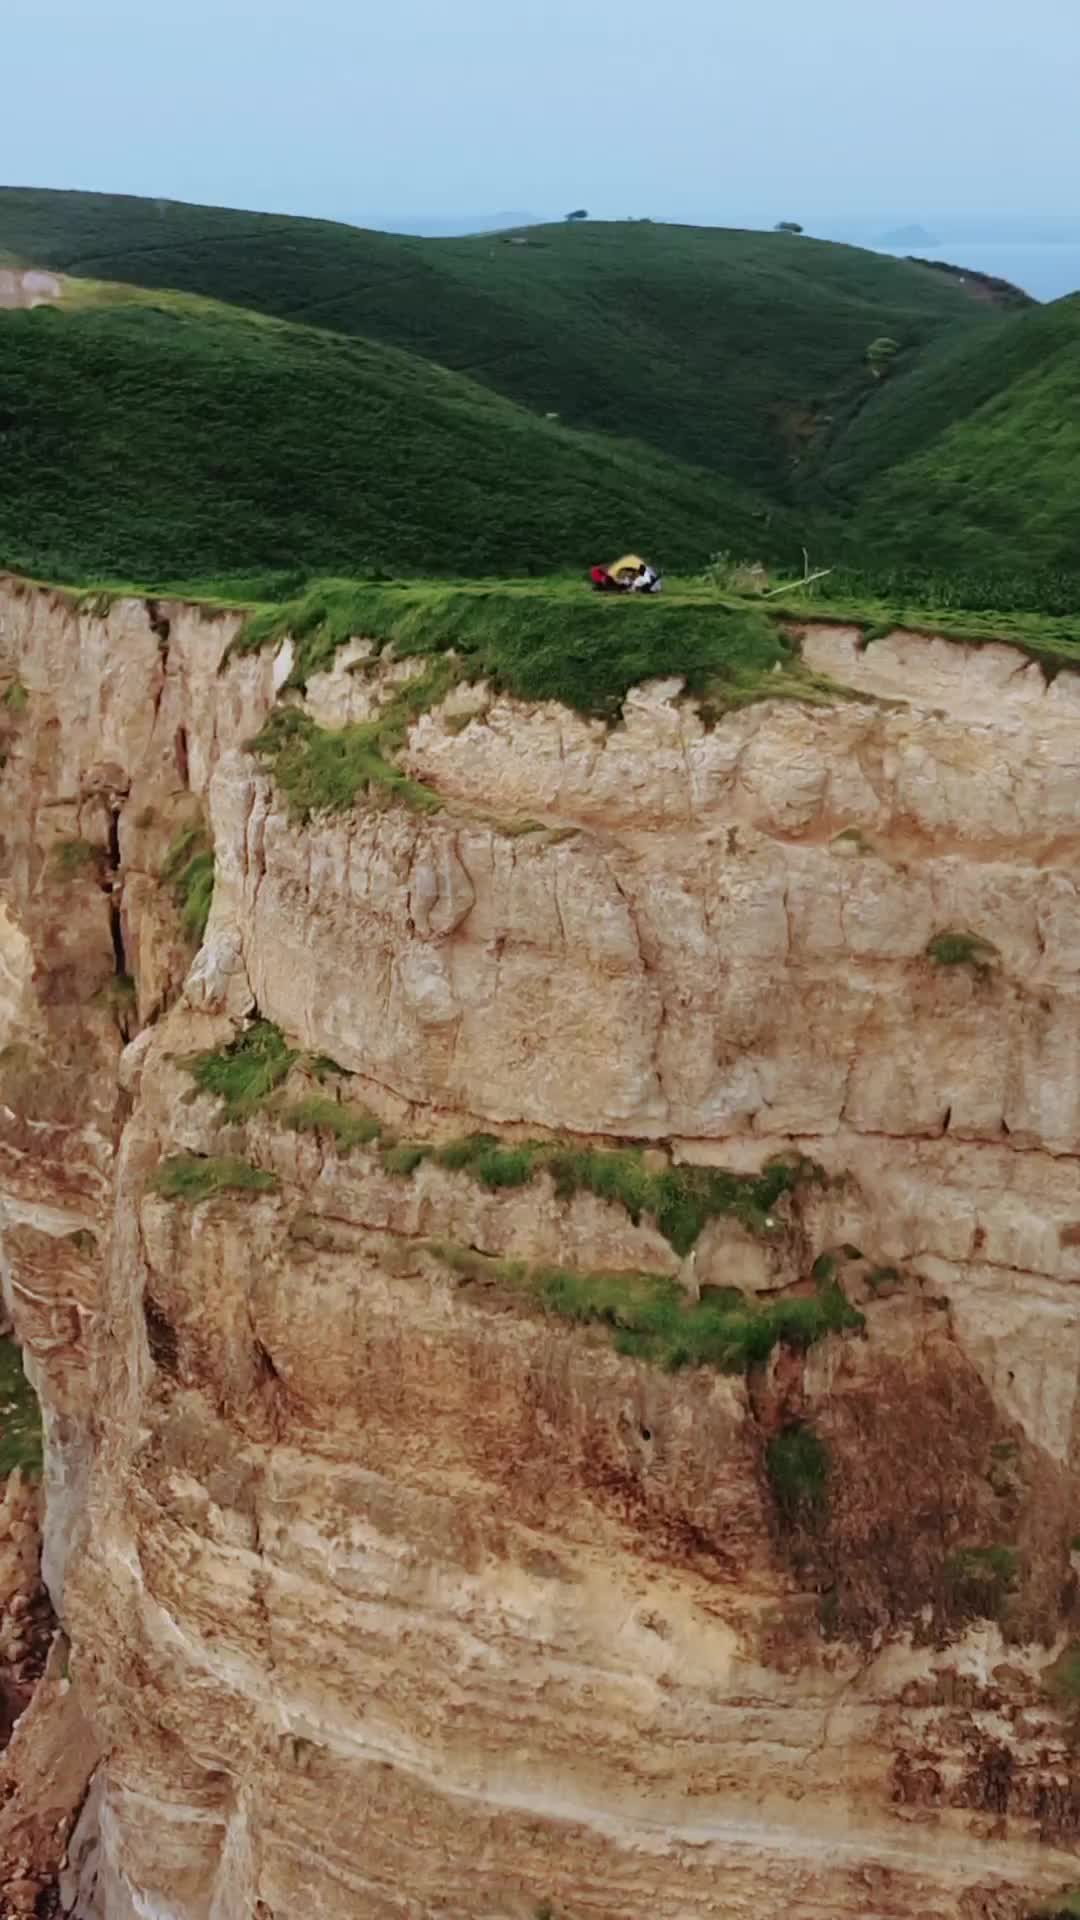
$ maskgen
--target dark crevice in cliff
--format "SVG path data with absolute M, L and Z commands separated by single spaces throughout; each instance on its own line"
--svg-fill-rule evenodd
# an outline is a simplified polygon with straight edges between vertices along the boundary
M 107 846 L 106 874 L 103 886 L 109 897 L 110 926 L 116 973 L 122 977 L 127 975 L 127 959 L 122 925 L 119 872 L 121 860 L 119 837 L 119 810 L 113 806 L 109 811 Z
M 146 600 L 145 607 L 150 627 L 157 641 L 161 670 L 156 680 L 153 704 L 153 728 L 156 728 L 167 681 L 171 630 L 171 620 L 160 612 L 159 604 L 155 599 Z M 181 775 L 182 783 L 187 786 L 186 769 Z
M 161 612 L 159 601 L 149 598 L 146 602 L 146 611 L 151 630 L 157 639 L 160 651 L 167 656 L 171 630 L 171 620 Z
M 120 908 L 114 899 L 110 904 L 110 928 L 117 978 L 127 977 L 127 967 Z
M 117 1023 L 125 1043 L 132 1037 L 133 1025 L 132 983 L 130 974 L 123 927 L 120 833 L 120 806 L 114 802 L 108 807 L 104 871 L 101 880 L 101 888 L 107 902 L 116 987 L 115 1008 Z
M 260 1374 L 265 1380 L 276 1385 L 280 1383 L 281 1376 L 272 1356 L 261 1340 L 255 1338 L 254 1347 L 256 1360 Z
M 179 1359 L 178 1336 L 174 1326 L 150 1294 L 146 1293 L 143 1298 L 143 1315 L 148 1347 L 154 1365 L 161 1372 L 171 1378 L 179 1378 Z

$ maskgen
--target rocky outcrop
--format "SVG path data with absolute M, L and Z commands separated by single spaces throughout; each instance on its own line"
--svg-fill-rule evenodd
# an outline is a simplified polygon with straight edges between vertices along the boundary
M 1072 1714 L 1080 1337 L 1077 684 L 1067 673 L 1051 683 L 1012 650 L 815 628 L 802 637 L 808 663 L 840 684 L 831 705 L 765 701 L 707 727 L 674 679 L 635 690 L 616 728 L 460 687 L 410 730 L 406 770 L 440 797 L 437 813 L 379 802 L 298 825 L 247 748 L 289 671 L 289 649 L 221 663 L 239 617 L 135 600 L 97 607 L 8 583 L 0 616 L 5 811 L 0 916 L 0 1199 L 5 1295 L 47 1418 L 46 1578 L 71 1643 L 69 1691 L 101 1756 L 58 1886 L 67 1910 L 110 1920 L 428 1914 L 928 1916 L 1016 1920 L 1075 1879 L 1080 1799 Z M 784 1339 L 748 1371 L 661 1370 L 605 1328 L 544 1311 L 526 1279 L 532 1271 L 665 1276 L 704 1305 L 736 1286 L 756 1311 L 839 1284 L 855 1312 L 817 1345 Z M 689 1234 L 543 1169 L 499 1187 L 433 1149 L 473 1132 L 624 1153 L 657 1177 L 696 1167 L 752 1176 L 783 1154 L 795 1171 L 766 1214 L 717 1212 Z M 274 1097 L 231 1112 L 192 1080 L 191 1056 L 229 1047 L 254 1012 L 278 1027 L 296 1058 Z M 213 909 L 196 955 L 163 872 L 169 847 L 198 814 L 209 821 L 217 861 Z M 305 694 L 320 725 L 364 718 L 402 669 L 349 673 L 356 647 Z M 155 1176 L 177 1157 L 226 1183 L 186 1200 Z M 372 1121 L 353 1135 L 319 1122 L 314 1097 Z

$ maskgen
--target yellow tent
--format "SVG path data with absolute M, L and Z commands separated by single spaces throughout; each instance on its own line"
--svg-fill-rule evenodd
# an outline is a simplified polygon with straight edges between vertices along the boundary
M 633 577 L 642 571 L 646 564 L 640 557 L 633 554 L 627 554 L 610 564 L 607 570 L 610 576 L 616 580 Z

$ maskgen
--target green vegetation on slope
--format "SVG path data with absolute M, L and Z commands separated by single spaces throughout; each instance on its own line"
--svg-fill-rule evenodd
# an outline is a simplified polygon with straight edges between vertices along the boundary
M 827 1447 L 809 1424 L 797 1422 L 784 1428 L 770 1439 L 766 1448 L 766 1471 L 779 1518 L 787 1529 L 813 1530 L 820 1526 L 826 1516 L 828 1501 L 829 1459 Z
M 722 547 L 749 559 L 789 562 L 805 540 L 841 585 L 915 603 L 1071 611 L 1080 598 L 1071 513 L 1080 449 L 1074 394 L 1080 374 L 1080 301 L 1014 312 L 994 310 L 953 277 L 916 264 L 802 238 L 627 222 L 529 230 L 527 235 L 430 242 L 311 222 L 120 197 L 0 191 L 0 243 L 26 260 L 183 291 L 151 293 L 71 282 L 66 310 L 4 315 L 0 341 L 0 562 L 51 578 L 235 583 L 266 573 L 300 582 L 321 571 L 466 574 L 579 568 L 626 545 L 645 546 L 670 573 Z M 885 380 L 873 380 L 867 356 L 881 339 L 898 342 Z
M 807 1179 L 823 1177 L 810 1162 L 796 1157 L 772 1160 L 759 1175 L 746 1175 L 681 1164 L 652 1172 L 638 1148 L 598 1149 L 555 1140 L 503 1143 L 482 1132 L 437 1148 L 422 1147 L 420 1155 L 451 1171 L 460 1171 L 494 1192 L 528 1185 L 542 1173 L 548 1173 L 560 1200 L 584 1191 L 625 1210 L 636 1225 L 648 1214 L 679 1256 L 688 1254 L 711 1218 L 732 1217 L 753 1233 L 765 1234 L 780 1226 L 773 1213 L 782 1196 Z
M 71 581 L 227 582 L 267 570 L 297 581 L 317 572 L 531 573 L 586 566 L 638 541 L 657 551 L 668 566 L 698 566 L 720 539 L 753 551 L 781 540 L 763 508 L 718 476 L 694 471 L 634 443 L 567 431 L 458 376 L 396 350 L 185 298 L 124 296 L 0 316 L 0 563 L 42 577 Z
M 727 709 L 764 696 L 819 701 L 840 693 L 805 669 L 779 623 L 756 606 L 671 596 L 660 600 L 592 596 L 579 584 L 529 589 L 319 582 L 297 602 L 260 611 L 234 643 L 241 652 L 272 643 L 289 632 L 298 643 L 290 684 L 302 687 L 313 673 L 330 665 L 337 647 L 354 634 L 373 641 L 377 652 L 391 644 L 397 658 L 433 656 L 421 673 L 400 687 L 372 721 L 333 731 L 321 728 L 297 707 L 278 707 L 250 746 L 284 793 L 294 820 L 352 808 L 360 792 L 391 794 L 418 812 L 437 809 L 438 796 L 402 772 L 395 763 L 412 721 L 444 698 L 456 681 L 484 679 L 492 688 L 531 701 L 556 700 L 583 714 L 616 719 L 629 688 L 649 678 L 679 672 L 708 722 Z
M 1063 300 L 1007 318 L 989 330 L 948 334 L 903 374 L 897 374 L 875 397 L 873 405 L 854 418 L 829 446 L 823 469 L 830 499 L 850 506 L 885 473 L 922 454 L 945 433 L 1032 372 L 1044 367 L 1062 350 L 1068 352 L 1077 334 L 1079 301 Z
M 779 1343 L 803 1352 L 833 1333 L 863 1328 L 865 1321 L 834 1282 L 819 1289 L 815 1295 L 776 1300 L 763 1305 L 748 1300 L 736 1289 L 694 1300 L 670 1276 L 533 1267 L 523 1262 L 493 1259 L 464 1248 L 439 1243 L 431 1248 L 442 1262 L 464 1278 L 486 1284 L 496 1282 L 520 1292 L 554 1315 L 611 1330 L 617 1351 L 672 1371 L 705 1365 L 734 1375 L 764 1363 Z
M 324 1096 L 311 1096 L 285 1109 L 284 1117 L 287 1125 L 297 1133 L 311 1133 L 328 1132 L 333 1136 L 338 1153 L 347 1154 L 355 1147 L 369 1145 L 380 1139 L 383 1129 L 377 1118 L 365 1109 Z
M 1080 299 L 1070 298 L 1017 316 L 939 348 L 921 365 L 889 385 L 826 453 L 822 478 L 832 507 L 847 520 L 836 527 L 837 545 L 854 566 L 883 578 L 890 569 L 917 568 L 923 574 L 960 575 L 962 592 L 971 605 L 1040 606 L 1052 611 L 1074 610 L 1080 600 L 1080 555 L 1077 548 L 1075 502 L 1080 471 Z
M 179 831 L 169 847 L 162 869 L 162 878 L 171 885 L 184 929 L 197 944 L 201 943 L 208 922 L 213 896 L 215 869 L 213 848 L 205 822 L 200 818 Z
M 442 1144 L 403 1142 L 364 1106 L 320 1093 L 286 1104 L 283 1084 L 298 1061 L 324 1078 L 341 1074 L 331 1061 L 309 1059 L 287 1045 L 279 1028 L 257 1019 L 226 1047 L 189 1057 L 184 1063 L 199 1089 L 219 1097 L 226 1120 L 244 1121 L 260 1110 L 276 1113 L 293 1132 L 329 1135 L 338 1154 L 371 1147 L 387 1172 L 409 1178 L 424 1161 L 467 1176 L 494 1192 L 520 1188 L 547 1172 L 561 1200 L 584 1191 L 624 1209 L 636 1224 L 648 1213 L 679 1255 L 688 1253 L 711 1218 L 735 1217 L 750 1231 L 766 1234 L 780 1226 L 772 1211 L 799 1183 L 823 1177 L 815 1166 L 802 1159 L 775 1160 L 756 1176 L 679 1165 L 653 1171 L 637 1148 L 602 1150 L 559 1140 L 504 1143 L 482 1133 Z M 585 1272 L 489 1258 L 470 1249 L 434 1242 L 431 1250 L 454 1271 L 469 1279 L 511 1287 L 554 1314 L 611 1330 L 619 1351 L 670 1369 L 706 1365 L 737 1374 L 765 1361 L 778 1343 L 803 1351 L 831 1334 L 863 1328 L 864 1316 L 852 1307 L 835 1277 L 835 1261 L 817 1262 L 814 1293 L 756 1304 L 734 1289 L 693 1300 L 670 1275 Z M 225 1189 L 269 1189 L 275 1178 L 240 1160 L 177 1155 L 163 1162 L 152 1184 L 166 1196 L 199 1202 Z
M 985 1547 L 965 1547 L 951 1553 L 945 1561 L 944 1573 L 953 1607 L 975 1618 L 999 1618 L 1011 1592 L 1015 1590 L 1019 1574 L 1019 1556 L 1016 1550 L 1007 1546 L 996 1545 Z
M 315 581 L 296 597 L 262 607 L 250 618 L 236 645 L 239 651 L 259 648 L 289 634 L 297 641 L 293 686 L 331 664 L 337 648 L 351 637 L 364 637 L 405 656 L 434 653 L 451 643 L 475 676 L 524 699 L 557 698 L 582 711 L 613 715 L 626 688 L 653 674 L 682 673 L 719 708 L 767 697 L 835 698 L 840 690 L 806 672 L 784 625 L 792 621 L 837 621 L 862 627 L 868 642 L 899 629 L 940 635 L 977 646 L 1005 640 L 1042 664 L 1048 675 L 1064 664 L 1080 668 L 1080 612 L 1060 616 L 1028 611 L 965 608 L 955 600 L 884 598 L 861 591 L 790 591 L 770 602 L 723 592 L 697 579 L 669 579 L 661 600 L 593 597 L 578 579 L 554 578 L 527 581 L 435 582 Z
M 821 684 L 801 668 L 798 655 L 777 620 L 753 603 L 726 601 L 714 594 L 672 594 L 657 599 L 593 596 L 579 583 L 546 582 L 531 589 L 482 583 L 471 587 L 418 582 L 389 584 L 321 580 L 295 601 L 264 610 L 252 619 L 236 644 L 241 651 L 263 646 L 289 632 L 298 642 L 292 684 L 303 685 L 312 673 L 331 664 L 337 647 L 353 635 L 369 639 L 379 648 L 392 645 L 397 658 L 454 652 L 461 661 L 458 678 L 487 680 L 493 688 L 530 701 L 557 700 L 583 714 L 616 718 L 628 689 L 644 680 L 674 673 L 684 676 L 688 692 L 722 706 L 792 691 L 811 699 Z M 448 692 L 452 674 L 441 681 L 414 682 L 398 696 L 391 724 L 398 738 L 387 741 L 385 716 L 378 721 L 382 752 L 403 742 L 405 722 Z
M 152 1190 L 164 1197 L 198 1204 L 227 1191 L 273 1191 L 277 1186 L 277 1178 L 273 1173 L 255 1167 L 243 1159 L 230 1156 L 216 1157 L 182 1154 L 166 1158 L 157 1169 L 151 1181 Z
M 0 1338 L 0 1482 L 17 1467 L 29 1476 L 36 1477 L 41 1471 L 42 1441 L 40 1410 L 36 1396 L 26 1377 L 19 1345 L 9 1338 Z
M 362 793 L 392 795 L 416 812 L 435 812 L 441 804 L 436 793 L 405 775 L 386 758 L 379 720 L 336 730 L 323 729 L 296 708 L 277 708 L 249 745 L 286 799 L 291 820 L 302 824 L 316 814 L 350 811 Z
M 1022 579 L 1012 583 L 1020 597 L 1014 602 L 1008 592 L 1009 583 L 998 579 L 1005 604 L 984 603 L 980 596 L 985 577 L 964 581 L 962 576 L 932 578 L 925 574 L 891 575 L 891 587 L 883 573 L 876 591 L 867 590 L 864 577 L 839 569 L 827 583 L 828 592 L 791 590 L 769 605 L 775 617 L 803 621 L 836 621 L 861 627 L 868 644 L 896 630 L 943 637 L 975 646 L 1005 641 L 1041 664 L 1048 681 L 1063 665 L 1080 666 L 1080 574 L 1071 597 L 1055 591 L 1049 595 L 1058 612 L 1033 611 L 1028 603 L 1039 582 L 1033 579 L 1029 595 Z M 966 603 L 962 594 L 966 585 L 974 604 Z
M 50 878 L 61 883 L 68 883 L 89 873 L 101 862 L 102 849 L 95 843 L 76 837 L 58 840 L 50 850 L 49 863 Z
M 189 1056 L 182 1064 L 191 1075 L 198 1091 L 218 1097 L 229 1120 L 242 1120 L 252 1115 L 284 1081 L 300 1054 L 287 1046 L 280 1029 L 266 1020 L 256 1019 L 226 1047 Z
M 648 1215 L 679 1255 L 688 1254 L 710 1219 L 730 1216 L 758 1235 L 781 1227 L 773 1212 L 785 1194 L 807 1180 L 822 1179 L 819 1169 L 799 1158 L 775 1160 L 756 1176 L 685 1166 L 651 1169 L 639 1148 L 597 1149 L 557 1140 L 504 1143 L 482 1133 L 442 1144 L 403 1142 L 364 1106 L 320 1093 L 287 1103 L 283 1083 L 299 1061 L 325 1078 L 341 1074 L 332 1062 L 303 1057 L 271 1023 L 257 1019 L 226 1047 L 192 1056 L 183 1063 L 200 1090 L 217 1096 L 227 1120 L 244 1121 L 260 1110 L 275 1114 L 294 1132 L 329 1136 L 339 1154 L 371 1148 L 387 1172 L 409 1178 L 424 1161 L 466 1176 L 495 1192 L 520 1189 L 546 1172 L 560 1200 L 585 1192 L 624 1209 L 636 1224 Z M 865 1318 L 849 1303 L 835 1276 L 835 1262 L 821 1261 L 814 1269 L 815 1292 L 760 1305 L 731 1290 L 693 1301 L 670 1275 L 582 1272 L 490 1259 L 470 1249 L 438 1244 L 431 1250 L 464 1277 L 511 1286 L 555 1314 L 612 1329 L 619 1350 L 670 1369 L 703 1364 L 738 1373 L 764 1361 L 777 1343 L 804 1350 L 833 1333 L 863 1328 Z M 164 1161 L 152 1182 L 159 1193 L 197 1203 L 227 1189 L 269 1190 L 276 1180 L 241 1159 L 178 1155 Z
M 531 228 L 517 246 L 506 235 L 430 241 L 369 232 L 332 223 L 124 197 L 20 190 L 0 191 L 0 242 L 25 260 L 86 276 L 186 291 L 408 350 L 485 384 L 540 415 L 556 411 L 566 424 L 639 437 L 658 449 L 778 498 L 806 449 L 835 415 L 845 416 L 873 386 L 866 351 L 882 335 L 898 341 L 897 370 L 946 331 L 993 331 L 999 317 L 967 289 L 933 270 L 872 252 L 779 234 L 634 222 Z M 674 558 L 650 529 L 649 539 L 669 567 Z
M 1043 1673 L 1043 1687 L 1050 1695 L 1064 1705 L 1073 1706 L 1080 1702 L 1080 1643 L 1073 1641 L 1068 1644 L 1049 1668 Z
M 439 659 L 397 690 L 373 720 L 338 730 L 322 729 L 295 707 L 277 707 L 249 747 L 273 774 L 295 820 L 304 821 L 315 813 L 349 810 L 362 790 L 381 789 L 417 811 L 435 811 L 440 805 L 437 795 L 399 771 L 392 758 L 404 745 L 409 725 L 421 713 L 442 699 L 461 674 L 452 659 Z
M 992 944 L 979 936 L 963 931 L 948 931 L 932 938 L 927 949 L 928 958 L 936 965 L 944 968 L 968 966 L 978 975 L 986 976 L 996 955 L 996 950 Z
M 283 1117 L 298 1131 L 329 1130 L 345 1148 L 377 1141 L 387 1170 L 408 1177 L 426 1159 L 451 1172 L 460 1172 L 494 1192 L 524 1187 L 546 1172 L 560 1200 L 585 1192 L 624 1209 L 636 1225 L 647 1214 L 680 1257 L 689 1252 L 711 1218 L 732 1217 L 754 1234 L 767 1234 L 782 1227 L 774 1212 L 784 1195 L 806 1183 L 826 1178 L 818 1165 L 799 1155 L 774 1158 L 756 1175 L 682 1164 L 653 1170 L 640 1148 L 599 1149 L 556 1138 L 507 1143 L 481 1132 L 442 1144 L 401 1141 L 362 1107 L 316 1098 L 288 1107 Z M 323 1078 L 332 1063 L 311 1060 L 288 1046 L 279 1028 L 258 1018 L 225 1047 L 189 1056 L 183 1063 L 199 1090 L 219 1098 L 226 1119 L 244 1121 L 260 1110 L 280 1107 L 279 1094 L 293 1066 L 301 1061 Z
M 279 708 L 253 745 L 289 800 L 296 818 L 350 808 L 361 790 L 383 788 L 419 811 L 438 806 L 438 798 L 394 765 L 411 721 L 442 698 L 456 680 L 484 680 L 494 689 L 528 701 L 556 700 L 583 714 L 616 720 L 628 689 L 652 677 L 681 674 L 707 725 L 732 708 L 766 698 L 819 704 L 849 697 L 843 688 L 805 669 L 788 627 L 792 622 L 837 620 L 863 627 L 869 644 L 898 628 L 940 634 L 975 645 L 1005 640 L 1040 663 L 1048 679 L 1064 664 L 1080 669 L 1080 618 L 919 606 L 860 597 L 811 597 L 796 591 L 766 605 L 697 582 L 674 580 L 661 600 L 593 597 L 578 580 L 556 578 L 531 582 L 317 581 L 297 598 L 262 607 L 250 618 L 233 647 L 248 652 L 293 636 L 296 656 L 289 684 L 302 689 L 313 674 L 331 667 L 337 649 L 354 636 L 372 641 L 376 656 L 390 646 L 396 658 L 430 658 L 429 668 L 395 695 L 374 722 L 328 734 L 295 709 Z M 947 933 L 936 941 L 930 956 L 941 965 L 976 959 L 969 934 Z M 978 957 L 985 962 L 994 955 L 985 941 Z

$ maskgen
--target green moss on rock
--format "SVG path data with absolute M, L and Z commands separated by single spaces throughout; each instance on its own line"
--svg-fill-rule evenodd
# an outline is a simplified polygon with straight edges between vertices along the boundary
M 255 1167 L 239 1157 L 209 1157 L 181 1154 L 168 1157 L 159 1166 L 151 1181 L 152 1190 L 166 1198 L 184 1201 L 195 1205 L 228 1191 L 268 1192 L 276 1189 L 278 1183 L 275 1174 Z
M 694 1300 L 672 1277 L 654 1273 L 585 1271 L 488 1258 L 469 1249 L 435 1243 L 433 1250 L 448 1267 L 468 1280 L 511 1288 L 552 1314 L 576 1323 L 601 1327 L 608 1332 L 619 1352 L 674 1372 L 689 1367 L 707 1367 L 736 1375 L 764 1362 L 778 1343 L 805 1350 L 831 1334 L 862 1328 L 864 1320 L 834 1284 L 811 1296 L 761 1303 L 746 1300 L 736 1289 Z
M 215 874 L 214 850 L 205 822 L 201 818 L 180 830 L 169 847 L 162 870 L 162 878 L 171 885 L 185 931 L 199 945 L 204 937 L 212 904 Z

